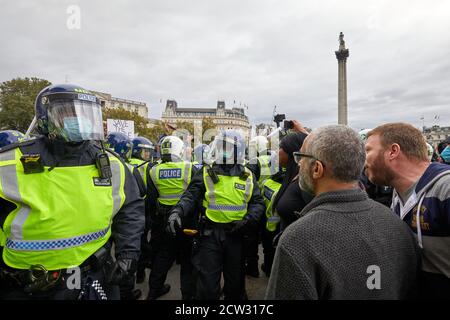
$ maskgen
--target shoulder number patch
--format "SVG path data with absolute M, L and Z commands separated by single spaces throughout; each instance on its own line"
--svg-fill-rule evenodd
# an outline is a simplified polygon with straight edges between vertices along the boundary
M 93 182 L 95 186 L 112 186 L 111 179 L 107 178 L 105 179 L 98 177 L 93 177 Z
M 240 183 L 235 183 L 235 185 L 234 185 L 236 189 L 243 190 L 245 190 L 245 185 L 239 184 Z

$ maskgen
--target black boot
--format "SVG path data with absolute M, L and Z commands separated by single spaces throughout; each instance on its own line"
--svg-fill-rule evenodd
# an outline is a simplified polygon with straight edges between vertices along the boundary
M 141 284 L 139 283 L 143 283 L 145 280 L 146 275 L 145 268 L 142 268 L 137 271 L 136 279 L 136 283 Z
M 162 288 L 155 292 L 150 291 L 147 297 L 147 300 L 155 300 L 160 297 L 166 294 L 170 291 L 171 287 L 169 284 L 164 284 Z
M 261 268 L 261 270 L 265 273 L 266 277 L 270 277 L 270 269 L 267 268 L 265 264 L 266 263 L 262 263 Z
M 141 297 L 142 293 L 143 292 L 139 289 L 136 289 L 131 291 L 124 294 L 122 292 L 121 296 L 121 300 L 137 300 Z
M 245 268 L 246 274 L 252 277 L 257 278 L 259 277 L 259 271 L 257 261 L 256 263 L 252 262 L 250 263 L 248 263 Z

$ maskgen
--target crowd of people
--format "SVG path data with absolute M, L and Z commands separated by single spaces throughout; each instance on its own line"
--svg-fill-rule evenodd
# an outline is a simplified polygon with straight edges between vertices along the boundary
M 253 137 L 247 146 L 240 133 L 233 130 L 219 131 L 214 140 L 192 147 L 173 133 L 167 132 L 155 143 L 144 137 L 129 138 L 120 132 L 104 134 L 100 101 L 88 91 L 73 85 L 51 85 L 38 94 L 35 106 L 37 133 L 30 137 L 13 130 L 0 131 L 0 299 L 137 300 L 143 293 L 135 285 L 145 281 L 148 269 L 148 300 L 155 300 L 171 290 L 165 279 L 174 262 L 180 264 L 180 287 L 182 300 L 248 300 L 245 284 L 245 275 L 260 277 L 259 244 L 263 247 L 262 271 L 269 278 L 266 299 L 450 299 L 450 137 L 435 148 L 427 144 L 420 130 L 406 123 L 390 123 L 358 132 L 346 126 L 330 125 L 308 132 L 299 121 L 293 120 L 290 131 L 276 130 L 278 144 L 264 136 Z M 79 285 L 73 285 L 72 271 L 78 269 Z

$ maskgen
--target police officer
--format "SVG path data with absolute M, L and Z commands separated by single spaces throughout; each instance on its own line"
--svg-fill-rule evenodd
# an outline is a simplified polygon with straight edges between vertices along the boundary
M 270 277 L 270 273 L 275 253 L 275 248 L 273 245 L 273 240 L 280 230 L 279 225 L 280 219 L 273 205 L 274 200 L 281 187 L 285 172 L 279 165 L 277 172 L 264 181 L 261 188 L 261 192 L 266 206 L 266 213 L 264 219 L 264 224 L 262 232 L 262 241 L 264 257 L 264 262 L 261 267 L 261 268 L 265 273 L 267 277 Z M 276 163 L 276 154 L 271 155 L 271 163 Z
M 131 158 L 133 147 L 131 140 L 124 134 L 119 132 L 111 132 L 106 139 L 106 146 L 116 153 L 124 162 L 128 168 L 134 176 L 138 184 L 139 189 L 139 193 L 141 197 L 145 197 L 146 193 L 146 187 L 142 176 L 140 170 L 136 166 L 131 163 Z
M 272 167 L 270 162 L 271 154 L 268 149 L 269 143 L 266 137 L 262 136 L 256 136 L 251 139 L 249 145 L 249 154 L 250 160 L 247 166 L 254 173 L 261 191 L 265 180 L 269 178 L 274 170 L 271 170 Z M 255 233 L 254 235 L 249 235 L 245 237 L 245 253 L 246 259 L 245 266 L 246 274 L 255 277 L 259 277 L 259 270 L 258 265 L 259 257 L 258 253 L 259 239 L 259 233 Z M 261 232 L 265 229 L 263 224 L 260 226 Z
M 265 180 L 269 178 L 273 174 L 270 163 L 271 157 L 271 153 L 269 149 L 269 143 L 266 137 L 262 136 L 256 136 L 250 140 L 249 147 L 249 152 L 250 160 L 248 166 L 253 172 L 257 178 L 258 184 L 260 188 Z
M 201 169 L 203 165 L 212 163 L 211 162 L 210 157 L 210 147 L 206 144 L 201 144 L 194 148 L 193 153 L 193 165 L 196 167 L 197 171 Z
M 153 300 L 167 293 L 170 289 L 170 285 L 164 283 L 168 272 L 177 257 L 180 263 L 180 278 L 182 298 L 185 300 L 192 299 L 192 287 L 191 280 L 192 268 L 190 252 L 190 239 L 185 235 L 179 234 L 174 237 L 165 230 L 170 210 L 178 201 L 190 182 L 194 172 L 192 163 L 182 160 L 185 149 L 184 143 L 180 138 L 173 136 L 166 136 L 161 142 L 161 163 L 154 165 L 147 170 L 149 176 L 148 183 L 148 193 L 147 195 L 152 223 L 150 244 L 152 248 L 152 267 L 149 278 L 149 289 L 148 300 Z
M 133 145 L 130 163 L 136 167 L 142 177 L 145 189 L 147 191 L 147 174 L 146 174 L 148 166 L 152 164 L 155 149 L 153 143 L 147 138 L 139 136 L 131 140 Z M 141 241 L 141 255 L 138 263 L 138 267 L 136 279 L 137 284 L 145 281 L 146 274 L 145 269 L 151 267 L 151 253 L 152 255 L 150 244 L 148 240 L 148 234 L 150 230 L 151 220 L 149 213 L 148 202 L 146 201 L 145 229 Z
M 146 187 L 144 181 L 140 172 L 135 166 L 131 164 L 132 145 L 131 141 L 125 134 L 118 132 L 113 132 L 107 135 L 106 142 L 106 146 L 116 153 L 123 161 L 129 170 L 134 176 L 138 185 L 139 189 L 139 194 L 143 199 L 146 194 Z
M 8 145 L 15 143 L 21 142 L 26 140 L 26 139 L 25 135 L 18 131 L 14 130 L 3 130 L 5 131 L 0 131 L 0 149 Z
M 153 157 L 154 147 L 152 142 L 148 139 L 144 137 L 139 136 L 132 139 L 132 143 L 133 145 L 131 158 L 130 163 L 133 165 L 137 166 L 147 161 L 150 163 Z
M 112 150 L 118 154 L 126 163 L 130 163 L 133 147 L 132 143 L 128 136 L 123 133 L 119 132 L 112 132 L 107 135 L 105 145 Z
M 169 219 L 168 228 L 173 234 L 185 226 L 185 221 L 191 217 L 193 211 L 201 204 L 202 208 L 202 218 L 199 228 L 200 234 L 198 247 L 194 248 L 193 263 L 198 276 L 196 294 L 196 298 L 201 300 L 220 299 L 220 281 L 222 272 L 225 279 L 223 291 L 225 299 L 245 299 L 245 281 L 243 247 L 243 236 L 256 231 L 257 227 L 264 212 L 264 205 L 255 177 L 250 170 L 243 166 L 244 161 L 245 145 L 240 134 L 232 130 L 226 130 L 218 135 L 214 144 L 216 161 L 210 166 L 205 166 L 196 175 L 176 206 L 172 210 Z
M 0 156 L 0 246 L 2 253 L 0 261 L 0 299 L 119 299 L 117 285 L 125 281 L 135 272 L 144 220 L 144 202 L 139 196 L 138 187 L 135 180 L 120 159 L 93 143 L 104 139 L 100 101 L 88 91 L 74 85 L 49 85 L 38 94 L 35 105 L 38 132 L 43 136 L 2 149 Z M 115 246 L 115 262 L 112 258 L 110 249 L 113 242 Z M 76 276 L 82 281 L 77 285 Z
M 110 132 L 106 138 L 106 146 L 116 153 L 124 162 L 128 168 L 135 178 L 139 188 L 139 193 L 142 198 L 144 198 L 146 194 L 146 188 L 140 172 L 131 162 L 131 159 L 133 147 L 132 141 L 128 137 L 128 136 L 120 132 Z M 137 300 L 142 294 L 141 290 L 137 289 L 134 289 L 135 282 L 135 278 L 134 276 L 129 279 L 128 283 L 123 283 L 120 287 L 121 300 Z M 146 249 L 145 244 L 143 244 L 141 238 L 141 253 L 140 258 L 138 262 L 138 270 L 139 268 L 139 261 L 141 261 L 143 251 L 142 248 Z M 143 239 L 145 236 L 145 228 L 142 237 Z

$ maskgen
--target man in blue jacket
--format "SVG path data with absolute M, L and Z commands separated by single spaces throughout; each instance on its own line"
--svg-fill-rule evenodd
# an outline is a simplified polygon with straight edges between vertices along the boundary
M 366 152 L 366 172 L 370 181 L 377 185 L 385 185 L 394 187 L 393 199 L 391 208 L 400 218 L 408 224 L 417 237 L 418 243 L 422 249 L 423 259 L 420 284 L 421 296 L 428 299 L 450 299 L 450 293 L 450 165 L 429 162 L 426 143 L 420 131 L 411 125 L 404 123 L 390 123 L 379 126 L 370 132 L 365 146 Z

